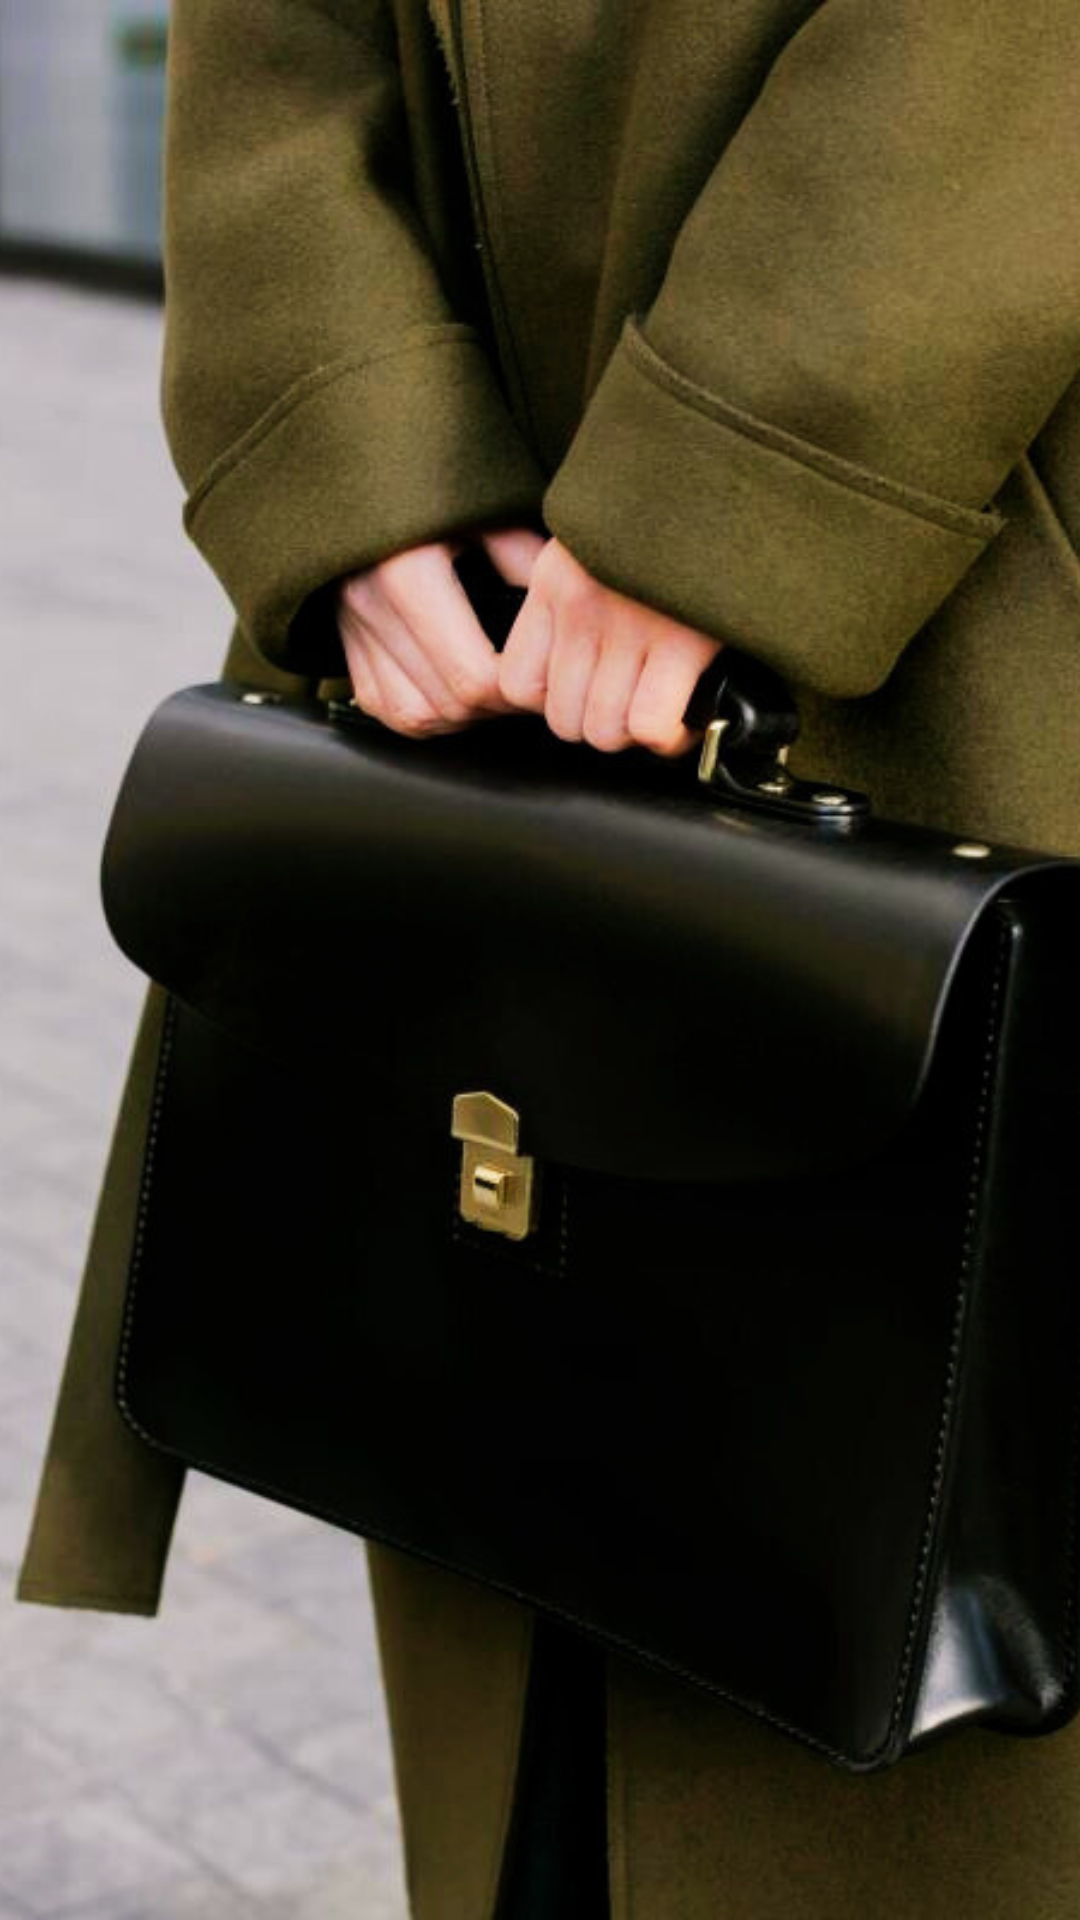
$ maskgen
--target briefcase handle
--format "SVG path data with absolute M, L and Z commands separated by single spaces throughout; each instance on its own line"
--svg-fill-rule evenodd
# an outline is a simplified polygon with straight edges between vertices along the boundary
M 736 804 L 804 820 L 845 825 L 866 814 L 871 804 L 864 793 L 796 777 L 787 770 L 787 756 L 800 731 L 797 707 L 784 679 L 760 661 L 726 645 L 702 674 L 684 713 L 687 726 L 705 731 L 698 766 L 699 782 Z M 480 622 L 497 650 L 502 649 L 527 590 L 503 580 L 482 548 L 469 547 L 455 558 L 454 565 Z
M 799 733 L 799 712 L 786 682 L 763 662 L 725 645 L 699 679 L 684 716 L 687 726 L 705 728 L 698 766 L 699 781 L 737 804 L 801 819 L 846 824 L 868 814 L 870 799 L 859 791 L 795 776 L 788 770 L 787 757 Z

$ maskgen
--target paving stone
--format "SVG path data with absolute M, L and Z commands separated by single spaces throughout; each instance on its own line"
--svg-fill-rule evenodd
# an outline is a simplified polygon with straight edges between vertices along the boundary
M 79 1769 L 54 1742 L 49 1741 L 33 1727 L 7 1724 L 0 1747 L 0 1806 L 4 1820 L 18 1814 L 50 1811 L 63 1804 L 79 1784 Z
M 291 1920 L 284 1908 L 264 1900 L 255 1901 L 209 1877 L 203 1872 L 197 1877 L 153 1886 L 118 1900 L 116 1896 L 64 1909 L 64 1920 Z M 352 1920 L 369 1920 L 365 1913 L 355 1912 Z M 387 1920 L 399 1920 L 392 1913 Z
M 190 1870 L 190 1862 L 177 1850 L 150 1833 L 117 1796 L 99 1796 L 70 1801 L 23 1818 L 0 1820 L 0 1889 L 36 1915 L 60 1915 L 80 1902 L 116 1900 L 150 1880 L 174 1880 Z
M 159 1614 L 150 1622 L 125 1616 L 102 1616 L 95 1630 L 96 1653 L 152 1677 L 171 1695 L 195 1710 L 215 1711 L 220 1670 L 233 1665 L 258 1666 L 292 1658 L 295 1650 L 310 1644 L 306 1628 L 281 1609 L 262 1604 L 225 1586 L 212 1572 L 187 1565 L 179 1559 L 169 1570 Z
M 357 1849 L 356 1812 L 302 1781 L 283 1778 L 269 1790 L 205 1808 L 184 1825 L 184 1838 L 194 1855 L 210 1864 L 239 1888 L 253 1895 L 278 1895 L 299 1892 L 338 1867 Z
M 348 1651 L 349 1657 L 373 1668 L 378 1664 L 371 1611 L 365 1598 L 357 1605 L 357 1592 L 365 1593 L 367 1572 L 362 1568 L 359 1586 L 355 1576 L 351 1586 L 314 1591 L 290 1598 L 289 1605 L 293 1617 L 307 1625 L 313 1635 L 323 1643 L 333 1642 Z
M 71 1311 L 76 1302 L 70 1271 L 56 1271 L 50 1260 L 35 1249 L 0 1233 L 0 1273 L 7 1281 L 0 1281 L 0 1334 L 10 1334 L 36 1347 L 54 1363 L 62 1353 L 71 1324 Z M 12 1401 L 20 1405 L 27 1396 L 12 1386 L 14 1382 L 4 1382 L 4 1390 L 0 1390 L 0 1451 L 15 1445 L 15 1433 L 28 1451 L 32 1447 L 22 1422 L 16 1423 L 3 1409 Z M 33 1452 L 37 1453 L 37 1433 L 33 1438 Z
M 330 1786 L 340 1797 L 347 1798 L 363 1808 L 373 1808 L 393 1801 L 393 1775 L 383 1714 L 379 1712 L 362 1716 L 355 1714 L 339 1722 L 319 1726 L 297 1740 L 289 1751 L 295 1767 Z
M 14 1603 L 12 1595 L 143 982 L 112 945 L 97 899 L 99 851 L 119 777 L 150 708 L 174 687 L 215 677 L 232 620 L 219 588 L 180 530 L 180 492 L 158 424 L 161 316 L 152 306 L 0 278 L 0 491 L 5 501 L 0 636 L 28 636 L 18 699 L 0 703 L 0 1263 L 0 1682 L 5 1736 L 0 1755 L 0 1920 L 375 1920 L 405 1920 L 398 1827 L 362 1548 L 356 1540 L 198 1473 L 187 1478 L 159 1616 L 151 1619 Z
M 203 1723 L 195 1727 L 184 1742 L 169 1741 L 141 1752 L 139 1768 L 125 1767 L 114 1776 L 113 1787 L 149 1828 L 165 1837 L 181 1837 L 200 1816 L 246 1797 L 269 1794 L 288 1776 L 281 1762 L 235 1729 Z
M 306 1598 L 316 1598 L 333 1593 L 350 1598 L 364 1589 L 366 1565 L 362 1543 L 354 1535 L 320 1522 L 312 1522 L 310 1527 L 295 1527 L 281 1537 L 257 1541 L 230 1556 L 222 1568 L 223 1576 L 253 1592 L 273 1591 L 281 1600 L 293 1604 Z
M 180 1742 L 191 1736 L 192 1718 L 166 1689 L 161 1679 L 139 1670 L 132 1663 L 97 1654 L 91 1660 L 79 1654 L 6 1679 L 5 1705 L 89 1766 L 115 1765 L 119 1756 L 128 1755 L 134 1767 L 145 1749 L 168 1739 Z M 146 1622 L 133 1621 L 130 1628 L 146 1627 Z
M 215 1687 L 215 1712 L 222 1722 L 247 1730 L 252 1736 L 284 1754 L 290 1754 L 298 1741 L 320 1728 L 354 1714 L 363 1714 L 371 1703 L 371 1690 L 357 1666 L 346 1661 L 338 1647 L 327 1649 L 305 1644 L 294 1647 L 288 1658 L 277 1661 L 255 1660 L 236 1664 L 221 1671 Z
M 185 1483 L 183 1533 L 177 1544 L 180 1557 L 198 1566 L 218 1567 L 226 1573 L 233 1558 L 254 1544 L 300 1533 L 313 1552 L 317 1536 L 310 1522 L 284 1506 L 194 1470 Z
M 50 1177 L 40 1162 L 43 1156 L 34 1156 L 34 1164 L 20 1165 L 7 1161 L 0 1176 L 0 1233 L 11 1236 L 16 1246 L 37 1251 L 41 1263 L 60 1268 L 73 1287 L 73 1267 L 77 1271 L 89 1234 L 100 1163 L 95 1172 L 95 1179 L 82 1191 L 73 1193 L 68 1186 Z M 3 1313 L 6 1321 L 16 1306 L 27 1309 L 32 1324 L 40 1325 L 33 1302 L 9 1298 Z M 103 1110 L 98 1135 L 99 1163 L 112 1114 Z
M 396 1857 L 391 1862 L 377 1845 L 355 1853 L 321 1884 L 301 1894 L 290 1908 L 289 1920 L 407 1920 L 407 1900 Z
M 6 1415 L 13 1402 L 23 1407 L 28 1403 L 46 1404 L 51 1401 L 58 1381 L 62 1356 L 22 1334 L 0 1330 L 0 1412 Z M 25 1269 L 16 1264 L 8 1284 L 33 1284 L 34 1266 L 29 1260 Z
M 0 1693 L 3 1697 L 5 1727 L 12 1717 L 10 1687 L 14 1677 L 26 1689 L 33 1673 L 45 1670 L 41 1686 L 49 1686 L 49 1675 L 70 1659 L 75 1667 L 79 1658 L 90 1657 L 96 1615 L 86 1611 L 58 1607 L 15 1604 L 12 1598 L 14 1581 L 5 1573 L 0 1594 Z M 8 1811 L 0 1798 L 0 1817 Z M 34 1716 L 32 1705 L 28 1716 L 32 1724 Z

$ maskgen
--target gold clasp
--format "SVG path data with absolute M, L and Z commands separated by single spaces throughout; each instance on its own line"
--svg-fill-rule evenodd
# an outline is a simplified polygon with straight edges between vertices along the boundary
M 475 1091 L 454 1096 L 451 1135 L 463 1143 L 459 1201 L 462 1218 L 474 1225 L 517 1239 L 524 1239 L 535 1227 L 536 1177 L 533 1157 L 518 1152 L 520 1121 L 516 1110 L 489 1092 Z

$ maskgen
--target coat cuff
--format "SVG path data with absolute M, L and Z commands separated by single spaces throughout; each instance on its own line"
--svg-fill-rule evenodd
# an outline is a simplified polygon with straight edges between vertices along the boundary
M 886 679 L 903 648 L 939 606 L 1005 523 L 999 512 L 972 509 L 893 481 L 736 408 L 680 373 L 655 352 L 631 314 L 542 505 L 547 525 L 602 582 L 760 657 L 792 680 L 834 698 L 869 694 Z
M 441 538 L 476 522 L 537 515 L 544 480 L 505 405 L 477 334 L 465 324 L 452 322 L 414 327 L 392 350 L 356 361 L 339 361 L 315 370 L 294 385 L 200 477 L 185 506 L 184 525 L 226 590 L 247 634 L 264 657 L 286 670 L 316 674 L 343 670 L 336 636 L 328 625 L 292 624 L 310 594 L 346 572 L 359 570 L 407 546 Z

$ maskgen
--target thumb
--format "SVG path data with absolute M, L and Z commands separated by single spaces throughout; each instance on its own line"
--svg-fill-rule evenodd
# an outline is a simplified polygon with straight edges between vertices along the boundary
M 480 539 L 488 556 L 502 577 L 511 584 L 524 587 L 528 586 L 534 564 L 547 541 L 543 535 L 522 526 L 498 529 L 481 530 Z

